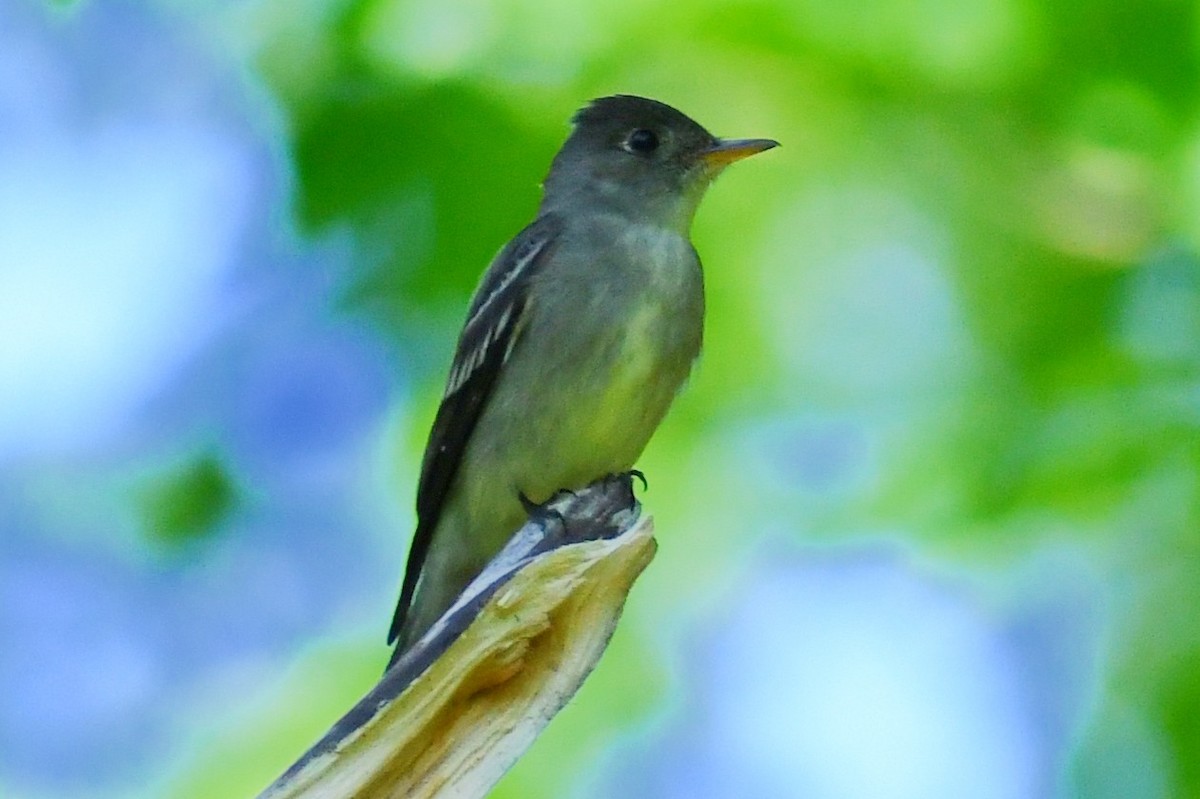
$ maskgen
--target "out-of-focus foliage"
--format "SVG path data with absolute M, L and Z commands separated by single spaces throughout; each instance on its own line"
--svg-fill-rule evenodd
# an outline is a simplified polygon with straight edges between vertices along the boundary
M 204 534 L 213 528 L 229 510 L 234 500 L 234 490 L 219 461 L 210 456 L 201 456 L 172 473 L 168 472 L 157 479 L 154 485 L 143 490 L 142 505 L 148 533 L 168 544 L 176 544 Z
M 575 108 L 593 96 L 626 91 L 665 99 L 721 135 L 777 137 L 784 147 L 736 166 L 711 189 L 694 225 L 710 298 L 705 355 L 644 460 L 661 546 L 600 669 L 497 790 L 497 796 L 790 796 L 1200 797 L 1200 20 L 1192 3 L 834 0 L 553 3 L 464 0 L 305 0 L 49 8 L 24 0 L 0 10 L 0 504 L 0 793 L 22 797 L 110 795 L 250 796 L 371 683 L 404 554 L 416 464 L 467 296 L 488 258 L 535 213 L 539 182 Z

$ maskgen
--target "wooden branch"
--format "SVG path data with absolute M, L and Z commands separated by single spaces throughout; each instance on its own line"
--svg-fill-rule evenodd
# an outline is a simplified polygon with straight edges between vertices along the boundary
M 398 799 L 402 797 L 483 797 L 573 695 L 599 659 L 613 631 L 632 583 L 652 558 L 655 548 L 650 519 L 642 519 L 628 479 L 612 478 L 556 500 L 544 516 L 526 524 L 435 626 L 316 744 L 260 795 L 259 799 Z

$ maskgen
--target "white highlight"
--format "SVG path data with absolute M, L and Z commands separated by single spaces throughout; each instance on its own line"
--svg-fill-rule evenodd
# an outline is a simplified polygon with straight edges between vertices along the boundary
M 239 143 L 221 132 L 182 124 L 109 127 L 80 142 L 52 136 L 29 137 L 0 153 L 0 289 L 0 458 L 24 452 L 83 448 L 116 433 L 134 410 L 215 330 L 218 285 L 231 267 L 250 192 L 247 176 L 253 172 Z

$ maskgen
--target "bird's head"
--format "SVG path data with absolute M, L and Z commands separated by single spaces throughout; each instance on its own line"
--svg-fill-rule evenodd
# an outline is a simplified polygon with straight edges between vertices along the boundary
M 573 116 L 574 129 L 556 156 L 544 184 L 543 209 L 570 213 L 582 207 L 618 214 L 686 232 L 706 187 L 731 162 L 776 146 L 778 142 L 768 139 L 721 140 L 684 114 L 661 102 L 636 96 L 618 95 L 594 100 Z

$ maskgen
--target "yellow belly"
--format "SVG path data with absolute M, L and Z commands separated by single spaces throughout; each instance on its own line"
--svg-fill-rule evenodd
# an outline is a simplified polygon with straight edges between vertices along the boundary
M 624 341 L 610 368 L 609 382 L 582 418 L 579 430 L 580 443 L 594 451 L 605 451 L 613 462 L 612 472 L 631 468 L 668 408 L 686 374 L 686 370 L 671 367 L 662 351 L 661 342 L 656 335 L 661 322 L 660 312 L 649 307 L 628 324 Z

